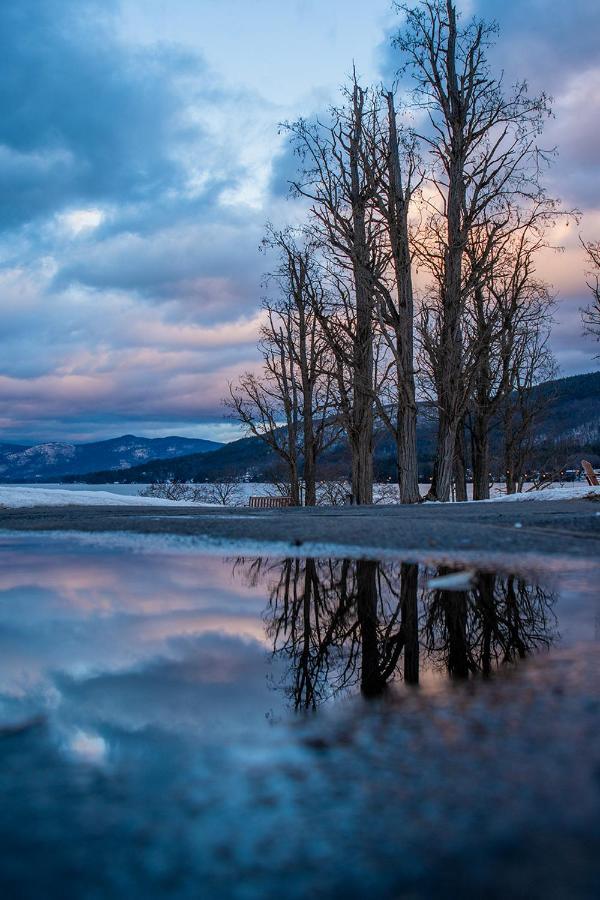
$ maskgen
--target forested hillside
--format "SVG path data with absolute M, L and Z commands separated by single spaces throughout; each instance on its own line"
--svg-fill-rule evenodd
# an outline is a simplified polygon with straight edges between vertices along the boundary
M 583 454 L 600 463 L 600 371 L 556 380 L 538 386 L 533 390 L 547 399 L 548 406 L 532 459 L 532 466 L 543 468 L 577 464 Z M 114 471 L 99 471 L 83 479 L 79 476 L 63 480 L 84 480 L 90 483 L 100 483 L 108 481 L 131 482 L 147 482 L 159 479 L 176 479 L 200 481 L 236 476 L 260 481 L 277 475 L 279 466 L 276 455 L 258 438 L 252 437 L 232 442 L 209 454 L 192 454 L 173 459 L 156 460 L 121 471 L 116 478 Z M 420 479 L 430 477 L 435 449 L 435 423 L 433 410 L 422 403 L 419 408 L 417 435 Z M 376 433 L 375 453 L 376 475 L 379 479 L 395 478 L 395 447 L 384 429 L 379 428 Z M 324 453 L 320 466 L 320 477 L 347 476 L 349 464 L 349 452 L 345 440 L 339 440 Z M 492 441 L 493 450 L 499 435 L 497 428 Z M 493 464 L 500 465 L 491 455 Z

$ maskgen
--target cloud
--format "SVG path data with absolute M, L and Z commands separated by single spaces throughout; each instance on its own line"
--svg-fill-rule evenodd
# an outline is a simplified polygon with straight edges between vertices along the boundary
M 4 112 L 0 124 L 0 180 L 4 195 L 9 197 L 2 223 L 4 227 L 27 221 L 67 203 L 144 200 L 177 186 L 186 174 L 172 151 L 173 138 L 185 144 L 199 138 L 199 128 L 186 121 L 184 104 L 177 81 L 202 66 L 200 60 L 175 51 L 125 49 L 116 38 L 109 15 L 115 4 L 72 0 L 22 0 L 17 4 L 2 4 L 0 11 L 0 98 Z
M 600 9 L 596 0 L 573 0 L 568 4 L 557 3 L 552 0 L 519 0 L 518 4 L 499 0 L 476 0 L 474 11 L 483 18 L 496 20 L 500 27 L 500 35 L 495 50 L 495 60 L 504 70 L 508 79 L 526 77 L 534 90 L 543 90 L 555 96 L 560 94 L 567 79 L 598 61 L 597 36 L 600 25 Z
M 204 224 L 175 224 L 146 235 L 124 232 L 75 247 L 56 274 L 53 287 L 58 289 L 77 283 L 97 289 L 115 289 L 132 292 L 159 302 L 180 301 L 182 316 L 193 316 L 202 321 L 210 321 L 249 312 L 259 304 L 262 260 L 258 251 L 262 231 L 253 217 L 248 217 L 243 231 L 238 223 L 218 221 Z
M 212 632 L 198 636 L 173 638 L 165 646 L 168 655 L 147 661 L 144 665 L 124 671 L 100 674 L 84 679 L 59 678 L 57 682 L 63 705 L 78 722 L 91 723 L 100 722 L 125 730 L 136 730 L 153 726 L 172 731 L 203 728 L 207 737 L 226 727 L 228 732 L 247 727 L 249 722 L 260 723 L 277 698 L 269 688 L 266 678 L 268 655 L 265 646 L 257 641 Z
M 258 250 L 265 213 L 260 202 L 268 180 L 270 151 L 264 138 L 268 104 L 239 90 L 225 90 L 197 52 L 171 45 L 132 45 L 117 34 L 119 4 L 114 0 L 27 0 L 0 6 L 0 96 L 6 113 L 0 122 L 0 184 L 4 200 L 0 221 L 0 330 L 3 346 L 0 392 L 5 437 L 23 438 L 47 426 L 55 437 L 82 431 L 82 416 L 96 436 L 92 422 L 129 421 L 143 425 L 172 414 L 190 423 L 221 418 L 220 398 L 235 361 L 252 365 L 259 322 L 261 259 Z
M 312 3 L 297 15 L 269 0 L 260 13 L 290 34 L 290 23 L 305 36 L 318 29 L 311 51 L 322 57 L 325 44 L 333 55 L 301 69 L 279 44 L 264 71 L 280 66 L 283 82 L 272 88 L 266 79 L 242 79 L 240 59 L 233 60 L 237 37 L 219 34 L 220 8 L 207 26 L 206 53 L 201 52 L 202 34 L 190 34 L 186 22 L 202 23 L 194 3 L 179 0 L 166 16 L 161 3 L 138 0 L 23 0 L 0 4 L 0 186 L 3 202 L 0 214 L 0 422 L 4 439 L 98 438 L 123 430 L 155 434 L 176 431 L 228 434 L 220 401 L 229 378 L 255 365 L 262 275 L 270 261 L 257 251 L 265 221 L 295 221 L 305 206 L 285 200 L 297 161 L 277 129 L 280 121 L 324 109 L 351 66 L 348 47 L 356 45 L 359 67 L 366 64 L 377 35 L 390 27 L 388 3 L 378 2 L 372 11 L 352 0 L 349 8 L 340 1 L 323 13 Z M 553 191 L 586 212 L 582 228 L 587 237 L 596 236 L 600 202 L 597 120 L 600 79 L 596 50 L 600 11 L 596 0 L 576 0 L 568 7 L 538 0 L 499 4 L 499 0 L 472 0 L 474 12 L 497 16 L 503 31 L 497 53 L 508 79 L 525 75 L 536 89 L 554 93 L 556 117 L 548 126 L 548 142 L 559 144 L 560 156 L 551 174 Z M 571 326 L 574 307 L 586 304 L 585 281 L 576 247 L 570 243 L 566 254 L 549 268 L 568 304 L 555 338 L 568 372 L 580 368 L 581 344 Z M 246 43 L 255 27 L 264 48 L 266 19 L 238 3 Z M 389 81 L 399 61 L 386 41 L 378 56 L 382 75 Z M 270 43 L 280 40 L 275 27 Z
M 589 339 L 583 337 L 579 309 L 589 302 L 585 279 L 585 264 L 578 238 L 579 230 L 589 239 L 600 236 L 600 128 L 600 71 L 597 36 L 600 31 L 600 4 L 595 0 L 574 0 L 566 5 L 550 0 L 521 0 L 517 3 L 498 0 L 473 0 L 461 6 L 464 16 L 473 15 L 498 22 L 500 31 L 495 45 L 489 52 L 494 71 L 502 73 L 507 89 L 517 81 L 526 80 L 531 94 L 544 92 L 552 97 L 553 117 L 546 124 L 542 145 L 557 148 L 557 156 L 546 177 L 546 184 L 550 194 L 561 199 L 566 208 L 577 208 L 583 213 L 581 225 L 557 229 L 552 240 L 565 248 L 563 254 L 543 253 L 538 262 L 537 272 L 557 293 L 556 321 L 551 342 L 564 375 L 593 370 L 596 366 L 593 356 L 597 349 Z M 391 84 L 401 64 L 401 58 L 389 39 L 400 29 L 402 20 L 399 16 L 379 47 L 379 64 L 383 79 Z

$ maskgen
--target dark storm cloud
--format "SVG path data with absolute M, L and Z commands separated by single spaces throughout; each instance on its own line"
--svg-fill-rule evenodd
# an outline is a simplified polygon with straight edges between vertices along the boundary
M 52 212 L 69 203 L 147 201 L 180 184 L 185 174 L 182 165 L 172 153 L 174 141 L 186 143 L 198 138 L 198 129 L 185 122 L 177 80 L 198 70 L 199 60 L 173 50 L 125 51 L 111 29 L 112 2 L 82 2 L 78 0 L 21 0 L 0 5 L 0 101 L 3 112 L 0 122 L 0 184 L 4 201 L 0 226 L 6 228 Z
M 6 440 L 51 429 L 50 437 L 94 429 L 94 421 L 126 421 L 155 424 L 172 414 L 189 423 L 221 416 L 220 396 L 235 364 L 251 364 L 257 328 L 262 259 L 257 251 L 265 214 L 255 202 L 244 202 L 244 192 L 257 176 L 242 155 L 243 141 L 218 118 L 232 120 L 251 141 L 265 105 L 257 98 L 222 86 L 198 54 L 165 45 L 131 46 L 118 37 L 116 27 L 120 4 L 112 0 L 24 0 L 0 5 L 0 185 L 3 201 L 0 211 L 0 326 L 3 352 L 0 373 L 0 427 Z
M 578 72 L 587 66 L 598 65 L 598 29 L 600 25 L 600 6 L 596 0 L 572 0 L 564 3 L 553 0 L 475 0 L 467 3 L 458 3 L 463 21 L 473 15 L 488 22 L 495 22 L 499 27 L 499 33 L 495 46 L 491 51 L 492 60 L 505 72 L 508 82 L 525 77 L 536 90 L 545 90 L 556 94 L 571 73 Z M 402 27 L 402 17 L 399 13 L 397 20 L 381 43 L 379 49 L 380 67 L 386 78 L 393 78 L 401 63 L 398 51 L 391 45 L 390 38 Z
M 189 105 L 225 99 L 198 57 L 171 48 L 133 50 L 116 39 L 111 14 L 118 7 L 112 2 L 69 0 L 28 0 L 0 6 L 0 100 L 6 113 L 0 120 L 0 185 L 4 202 L 0 217 L 0 229 L 9 229 L 26 222 L 31 239 L 30 256 L 57 251 L 55 236 L 32 233 L 31 223 L 73 207 L 97 206 L 108 208 L 91 241 L 60 247 L 52 288 L 57 291 L 76 281 L 92 287 L 130 290 L 154 297 L 190 296 L 190 284 L 200 276 L 211 279 L 230 271 L 236 279 L 236 290 L 247 307 L 250 293 L 242 281 L 257 277 L 250 260 L 255 257 L 259 236 L 256 225 L 217 204 L 222 191 L 235 188 L 245 169 L 230 158 L 228 172 L 223 167 L 223 153 L 190 115 Z M 201 187 L 190 187 L 194 157 L 208 160 Z M 237 241 L 241 252 L 236 258 L 226 248 Z M 237 230 L 246 231 L 241 243 Z
M 495 52 L 496 59 L 506 71 L 508 77 L 519 77 L 519 71 L 523 72 L 535 90 L 546 90 L 553 94 L 559 94 L 570 74 L 579 72 L 588 66 L 598 66 L 598 32 L 600 28 L 600 4 L 595 0 L 571 0 L 567 2 L 558 2 L 546 0 L 520 0 L 516 2 L 504 2 L 500 0 L 479 0 L 474 4 L 476 13 L 487 19 L 497 20 L 501 30 L 499 43 Z

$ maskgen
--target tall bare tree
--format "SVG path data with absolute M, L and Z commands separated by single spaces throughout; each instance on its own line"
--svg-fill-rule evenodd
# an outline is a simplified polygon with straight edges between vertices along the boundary
M 500 411 L 517 388 L 524 369 L 531 368 L 530 379 L 537 380 L 546 372 L 546 354 L 538 355 L 535 351 L 541 336 L 550 330 L 554 299 L 547 285 L 540 281 L 536 273 L 536 256 L 547 245 L 546 229 L 558 214 L 555 203 L 548 201 L 534 205 L 530 210 L 514 210 L 501 229 L 493 222 L 492 250 L 488 250 L 490 240 L 489 229 L 485 227 L 471 233 L 467 253 L 473 289 L 465 310 L 465 342 L 469 347 L 470 370 L 467 377 L 470 387 L 468 414 L 473 472 L 473 500 L 488 499 L 490 484 L 490 433 Z M 480 266 L 482 246 L 485 264 Z
M 334 317 L 337 326 L 342 325 L 342 333 L 332 326 L 327 330 L 336 359 L 337 373 L 349 372 L 351 378 L 346 423 L 352 462 L 352 492 L 355 503 L 371 503 L 373 498 L 373 447 L 374 399 L 373 340 L 376 279 L 383 264 L 379 239 L 381 226 L 373 210 L 373 185 L 370 177 L 372 144 L 367 134 L 374 113 L 375 95 L 359 85 L 355 76 L 342 107 L 331 109 L 328 122 L 302 120 L 287 126 L 303 164 L 300 178 L 293 183 L 296 193 L 311 200 L 311 219 L 337 292 L 338 310 L 341 303 L 351 315 L 344 324 L 339 315 Z
M 304 482 L 304 503 L 311 506 L 316 504 L 316 472 L 318 455 L 337 437 L 338 429 L 334 413 L 332 382 L 325 357 L 329 350 L 320 326 L 317 310 L 322 303 L 322 289 L 315 270 L 314 247 L 311 243 L 299 243 L 291 231 L 278 231 L 269 227 L 264 244 L 278 253 L 278 264 L 268 280 L 277 286 L 277 297 L 263 301 L 266 321 L 261 333 L 263 367 L 261 375 L 246 372 L 235 385 L 230 385 L 230 395 L 226 403 L 248 432 L 266 443 L 278 456 L 287 470 L 293 504 L 301 503 L 301 478 Z
M 380 417 L 394 437 L 396 446 L 399 493 L 401 503 L 420 502 L 416 440 L 417 408 L 415 378 L 414 324 L 414 304 L 409 216 L 415 192 L 420 185 L 419 161 L 414 138 L 406 129 L 399 134 L 393 91 L 385 94 L 386 117 L 384 125 L 371 129 L 376 151 L 370 156 L 373 166 L 374 203 L 384 223 L 381 238 L 388 251 L 389 263 L 380 274 L 376 285 L 379 297 L 379 322 L 382 334 L 392 358 L 392 365 L 385 368 L 384 384 L 376 392 L 376 401 Z M 389 379 L 393 369 L 394 402 L 389 404 Z
M 551 390 L 540 387 L 542 383 L 556 377 L 557 366 L 549 345 L 549 324 L 543 320 L 538 324 L 531 320 L 529 336 L 520 344 L 520 357 L 517 364 L 514 386 L 501 411 L 503 455 L 507 493 L 520 492 L 523 488 L 534 449 L 536 437 L 547 413 L 552 397 Z
M 394 43 L 401 53 L 404 70 L 413 77 L 415 107 L 425 110 L 429 126 L 419 135 L 431 158 L 430 239 L 421 246 L 422 257 L 438 281 L 439 311 L 429 344 L 435 351 L 432 372 L 437 396 L 438 416 L 437 452 L 430 498 L 449 500 L 457 431 L 468 404 L 469 388 L 463 372 L 464 339 L 463 322 L 466 302 L 471 290 L 465 259 L 470 233 L 483 218 L 490 223 L 493 211 L 501 223 L 506 216 L 505 205 L 507 198 L 540 196 L 538 135 L 548 108 L 546 97 L 530 98 L 525 84 L 518 85 L 512 95 L 506 97 L 501 77 L 492 75 L 486 53 L 497 29 L 475 18 L 464 25 L 458 21 L 455 4 L 449 0 L 421 0 L 416 5 L 398 4 L 407 22 Z
M 264 442 L 276 455 L 284 466 L 292 504 L 300 506 L 301 500 L 299 460 L 299 412 L 295 366 L 290 352 L 292 341 L 289 323 L 280 323 L 272 312 L 268 312 L 268 324 L 262 329 L 259 347 L 263 358 L 262 373 L 244 372 L 235 384 L 229 383 L 229 396 L 224 402 L 244 428 L 246 432 Z
M 339 425 L 336 411 L 337 403 L 330 363 L 331 351 L 320 323 L 325 300 L 320 270 L 317 261 L 317 244 L 305 233 L 300 243 L 291 230 L 278 231 L 269 226 L 264 243 L 279 253 L 280 263 L 271 277 L 278 285 L 281 298 L 275 307 L 276 314 L 288 323 L 287 328 L 291 335 L 289 350 L 298 384 L 297 398 L 300 408 L 302 475 L 304 481 L 305 505 L 314 506 L 317 500 L 317 461 L 320 454 L 339 436 Z

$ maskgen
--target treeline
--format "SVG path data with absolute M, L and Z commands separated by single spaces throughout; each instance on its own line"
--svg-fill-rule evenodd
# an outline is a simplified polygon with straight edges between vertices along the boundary
M 491 66 L 488 53 L 497 28 L 479 19 L 461 20 L 451 0 L 423 0 L 415 5 L 397 5 L 404 22 L 393 43 L 398 55 L 398 80 L 394 90 L 363 85 L 355 72 L 340 99 L 322 118 L 285 123 L 299 165 L 291 189 L 305 218 L 304 226 L 267 230 L 264 247 L 278 260 L 268 278 L 261 338 L 262 368 L 231 385 L 228 406 L 247 431 L 265 443 L 283 464 L 293 501 L 300 502 L 302 484 L 307 505 L 315 503 L 318 461 L 342 437 L 349 447 L 353 501 L 362 505 L 373 501 L 374 433 L 384 427 L 393 442 L 400 501 L 418 502 L 417 396 L 428 400 L 435 412 L 436 446 L 429 499 L 466 499 L 467 464 L 471 465 L 475 500 L 490 496 L 490 432 L 501 424 L 503 471 L 509 493 L 520 485 L 546 400 L 531 387 L 556 373 L 548 342 L 554 297 L 535 269 L 540 252 L 551 245 L 552 227 L 567 214 L 547 192 L 542 179 L 551 155 L 542 150 L 543 126 L 551 111 L 547 96 L 530 96 L 525 82 L 509 88 Z

